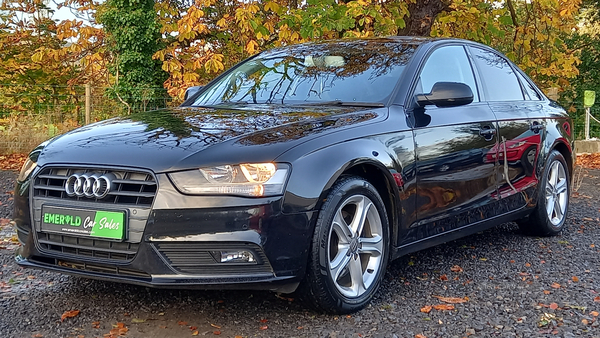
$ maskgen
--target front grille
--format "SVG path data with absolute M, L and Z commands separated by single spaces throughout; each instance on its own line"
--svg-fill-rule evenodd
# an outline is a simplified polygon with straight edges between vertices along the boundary
M 153 175 L 148 172 L 129 170 L 111 170 L 113 169 L 52 167 L 45 168 L 35 177 L 33 189 L 33 197 L 40 197 L 55 198 L 63 200 L 82 201 L 112 204 L 137 205 L 140 206 L 151 206 L 157 191 L 157 185 Z M 109 173 L 114 174 L 117 179 L 113 180 L 116 188 L 111 190 L 107 196 L 101 199 L 75 196 L 68 196 L 65 190 L 65 183 L 70 175 L 75 174 L 83 174 L 85 173 L 95 173 L 101 175 Z
M 108 260 L 114 263 L 132 261 L 138 250 L 157 190 L 157 181 L 151 172 L 137 169 L 85 167 L 52 166 L 43 168 L 34 178 L 32 188 L 32 213 L 34 233 L 39 250 L 46 254 L 88 261 Z M 42 209 L 44 205 L 89 210 L 123 211 L 127 215 L 125 240 L 121 242 L 117 241 L 96 238 L 50 233 L 42 231 L 41 226 Z M 86 174 L 109 175 L 112 180 L 111 191 L 103 198 L 93 198 L 70 196 L 65 192 L 65 183 L 70 175 L 77 174 Z
M 134 257 L 139 247 L 139 243 L 118 242 L 103 240 L 64 235 L 38 232 L 37 235 L 39 245 L 43 251 L 51 253 L 56 253 L 107 260 L 124 261 L 131 261 Z
M 254 244 L 248 243 L 234 243 L 180 242 L 157 242 L 152 244 L 154 248 L 172 268 L 179 272 L 188 274 L 199 275 L 240 276 L 273 275 L 273 271 L 264 253 L 260 247 Z M 251 251 L 257 260 L 257 264 L 237 263 L 221 263 L 216 260 L 213 255 L 221 250 L 244 250 Z

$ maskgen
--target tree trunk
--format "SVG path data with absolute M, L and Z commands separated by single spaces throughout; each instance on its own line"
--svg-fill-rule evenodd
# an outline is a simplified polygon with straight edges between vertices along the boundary
M 398 35 L 419 36 L 430 36 L 432 26 L 435 19 L 438 14 L 445 10 L 449 10 L 448 1 L 446 0 L 418 0 L 414 3 L 408 5 L 410 16 L 405 18 L 406 26 L 403 28 L 398 30 Z

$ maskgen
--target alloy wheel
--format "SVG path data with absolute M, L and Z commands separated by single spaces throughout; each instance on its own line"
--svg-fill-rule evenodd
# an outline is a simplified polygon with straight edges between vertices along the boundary
M 563 165 L 560 161 L 553 161 L 548 174 L 545 190 L 546 206 L 546 211 L 548 218 L 553 225 L 556 226 L 560 225 L 565 216 L 568 200 L 567 178 L 565 169 Z
M 381 268 L 385 250 L 384 245 L 382 223 L 377 207 L 369 198 L 363 195 L 353 195 L 346 199 L 336 211 L 328 237 L 328 264 L 330 275 L 337 290 L 343 295 L 350 298 L 361 297 L 375 282 Z

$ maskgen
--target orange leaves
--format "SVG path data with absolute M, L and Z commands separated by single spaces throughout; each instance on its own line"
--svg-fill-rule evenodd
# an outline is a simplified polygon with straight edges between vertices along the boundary
M 573 282 L 579 282 L 579 278 L 577 276 L 573 276 L 572 279 Z
M 556 310 L 558 307 L 557 303 L 551 303 L 549 306 L 550 309 Z
M 448 304 L 426 305 L 421 308 L 419 312 L 426 313 L 430 313 L 432 309 L 440 311 L 445 311 L 454 310 L 455 308 L 454 304 L 458 304 L 463 303 L 468 301 L 468 297 L 461 298 L 457 297 L 446 297 L 433 295 L 432 297 L 436 298 L 443 302 Z
M 117 322 L 119 323 L 113 325 L 113 329 L 110 330 L 109 333 L 104 335 L 104 337 L 109 338 L 115 338 L 119 336 L 123 336 L 127 333 L 129 329 L 126 327 L 124 323 L 120 322 Z
M 443 302 L 453 304 L 463 303 L 468 301 L 468 299 L 467 297 L 463 298 L 453 297 L 445 297 L 433 295 L 435 296 L 432 296 L 438 299 Z
M 421 334 L 417 334 L 416 336 L 415 334 L 415 338 L 428 338 L 426 336 Z
M 551 287 L 556 289 L 560 289 L 561 287 L 561 285 L 555 282 L 551 284 Z
M 596 153 L 592 154 L 578 154 L 577 157 L 577 165 L 585 168 L 596 169 L 600 169 L 600 153 Z
M 449 269 L 453 272 L 460 273 L 458 272 L 462 272 L 464 271 L 460 266 L 456 265 L 455 265 Z
M 449 310 L 453 310 L 455 309 L 454 305 L 450 304 L 440 304 L 438 305 L 434 305 L 433 308 L 439 311 Z
M 9 155 L 0 155 L 0 170 L 16 170 L 14 171 L 20 170 L 23 164 L 26 160 L 28 155 L 26 154 L 13 154 Z
M 70 318 L 77 316 L 80 312 L 79 310 L 71 310 L 63 313 L 61 317 L 61 321 L 62 323 L 65 319 Z

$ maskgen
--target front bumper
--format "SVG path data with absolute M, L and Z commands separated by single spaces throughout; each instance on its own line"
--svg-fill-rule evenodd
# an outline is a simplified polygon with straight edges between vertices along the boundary
M 312 231 L 310 227 L 312 212 L 285 214 L 281 213 L 281 198 L 259 199 L 245 199 L 233 197 L 209 197 L 185 196 L 176 191 L 164 175 L 157 175 L 160 187 L 143 227 L 137 237 L 132 235 L 122 242 L 112 242 L 95 239 L 44 233 L 38 228 L 39 216 L 35 213 L 46 200 L 37 198 L 37 203 L 30 203 L 29 188 L 17 185 L 15 197 L 15 211 L 18 237 L 23 245 L 17 252 L 16 259 L 19 265 L 83 276 L 90 278 L 163 288 L 224 289 L 262 289 L 284 292 L 293 292 L 304 275 Z M 243 250 L 251 252 L 256 259 L 256 263 L 220 263 L 215 252 Z M 70 201 L 65 207 L 89 206 L 89 202 Z M 28 210 L 33 204 L 36 210 Z

